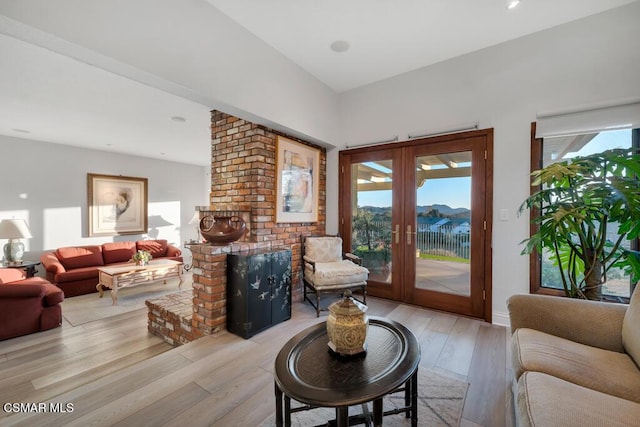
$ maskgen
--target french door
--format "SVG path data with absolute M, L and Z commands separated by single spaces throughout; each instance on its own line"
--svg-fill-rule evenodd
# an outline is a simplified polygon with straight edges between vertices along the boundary
M 368 294 L 376 296 L 475 317 L 491 321 L 491 245 L 492 129 L 429 138 L 363 149 L 348 150 L 340 152 L 340 229 L 346 250 L 360 256 L 369 271 Z

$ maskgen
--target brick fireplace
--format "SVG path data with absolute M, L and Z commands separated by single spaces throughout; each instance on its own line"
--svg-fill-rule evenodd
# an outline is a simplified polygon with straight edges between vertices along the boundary
M 165 303 L 184 313 L 191 314 L 191 320 L 183 316 L 168 323 L 164 319 L 169 318 L 162 301 L 149 303 L 149 330 L 156 335 L 172 337 L 167 342 L 179 345 L 204 335 L 210 335 L 226 328 L 226 255 L 231 252 L 254 249 L 286 248 L 292 250 L 292 296 L 294 301 L 302 299 L 301 262 L 300 236 L 325 233 L 326 213 L 326 152 L 323 148 L 320 155 L 319 206 L 318 223 L 276 223 L 276 141 L 278 135 L 309 145 L 306 141 L 280 133 L 274 130 L 219 111 L 213 111 L 211 118 L 212 139 L 211 144 L 211 181 L 210 206 L 196 207 L 202 217 L 206 215 L 231 215 L 243 218 L 249 230 L 243 239 L 228 246 L 218 246 L 207 244 L 189 245 L 193 258 L 193 301 L 192 314 L 184 306 L 184 297 L 178 306 L 175 299 Z

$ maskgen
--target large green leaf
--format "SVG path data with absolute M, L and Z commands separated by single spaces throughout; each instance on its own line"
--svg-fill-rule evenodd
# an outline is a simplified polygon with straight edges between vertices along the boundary
M 520 205 L 519 213 L 536 208 L 538 215 L 531 220 L 538 230 L 522 242 L 525 246 L 522 253 L 542 252 L 543 248 L 556 248 L 559 258 L 554 261 L 564 278 L 572 282 L 572 286 L 579 286 L 579 276 L 590 269 L 593 261 L 602 263 L 604 271 L 608 271 L 613 265 L 633 274 L 634 280 L 640 277 L 640 257 L 637 252 L 621 249 L 619 241 L 607 242 L 606 237 L 612 225 L 617 224 L 616 232 L 626 239 L 637 239 L 640 234 L 640 155 L 638 149 L 615 149 L 552 164 L 532 173 L 532 185 L 541 187 Z M 568 293 L 574 294 L 576 290 L 572 289 Z M 553 257 L 558 258 L 553 250 Z

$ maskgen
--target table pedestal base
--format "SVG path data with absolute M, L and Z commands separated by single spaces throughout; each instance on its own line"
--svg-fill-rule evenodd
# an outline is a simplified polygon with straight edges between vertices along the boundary
M 418 369 L 414 373 L 403 388 L 395 390 L 388 394 L 393 394 L 404 391 L 405 395 L 405 407 L 387 411 L 383 411 L 383 397 L 373 400 L 373 411 L 369 412 L 367 404 L 362 404 L 362 414 L 349 416 L 349 406 L 335 407 L 336 418 L 313 427 L 322 427 L 327 426 L 334 427 L 345 427 L 363 424 L 367 427 L 373 426 L 378 427 L 383 426 L 383 417 L 396 414 L 405 413 L 407 418 L 411 418 L 411 427 L 417 427 L 417 398 L 418 394 L 417 387 Z M 313 409 L 318 407 L 307 405 L 295 408 L 291 408 L 291 398 L 282 392 L 275 382 L 276 420 L 276 427 L 291 427 L 292 423 L 290 414 Z

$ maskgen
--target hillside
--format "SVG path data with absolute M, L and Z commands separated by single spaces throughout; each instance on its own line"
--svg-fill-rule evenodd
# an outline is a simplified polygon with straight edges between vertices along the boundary
M 466 208 L 452 208 L 445 204 L 436 204 L 432 205 L 427 205 L 417 206 L 417 214 L 425 214 L 433 210 L 437 210 L 443 216 L 459 218 L 468 218 L 470 215 L 470 210 Z M 391 207 L 364 206 L 359 208 L 376 215 L 382 215 L 391 211 Z

